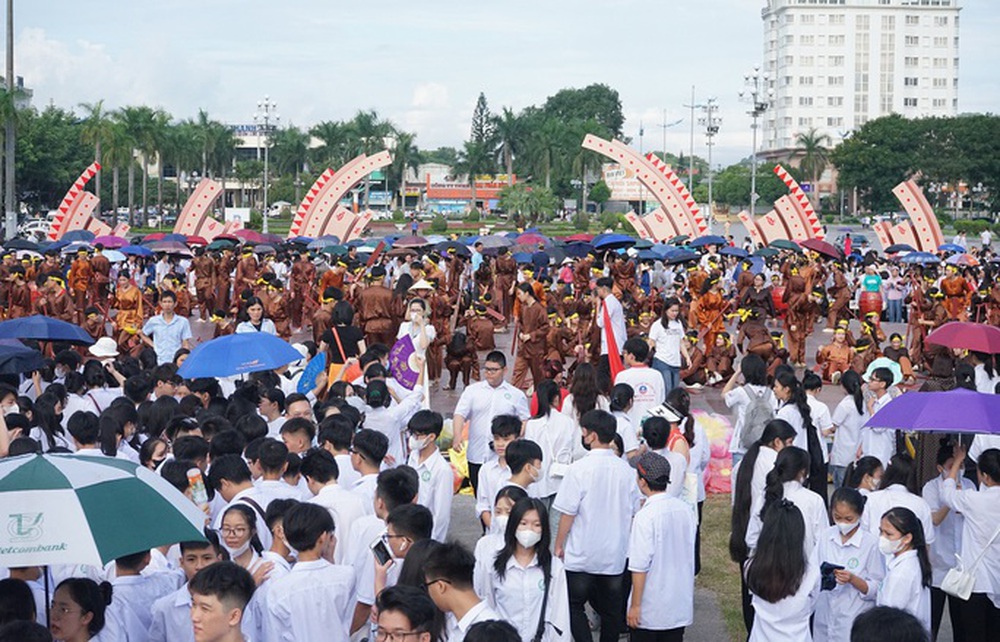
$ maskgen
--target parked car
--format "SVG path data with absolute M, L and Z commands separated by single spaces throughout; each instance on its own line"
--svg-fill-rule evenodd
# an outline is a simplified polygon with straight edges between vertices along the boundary
M 26 238 L 33 237 L 37 239 L 42 239 L 46 238 L 50 230 L 51 224 L 48 220 L 38 218 L 27 220 L 19 226 L 18 231 L 19 235 Z

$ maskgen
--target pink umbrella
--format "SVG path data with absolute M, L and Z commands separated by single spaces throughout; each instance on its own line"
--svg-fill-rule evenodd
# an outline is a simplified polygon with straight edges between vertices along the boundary
M 254 230 L 244 229 L 233 231 L 233 236 L 245 241 L 255 243 L 260 243 L 264 241 L 262 235 L 258 232 Z
M 425 238 L 421 236 L 403 236 L 393 243 L 394 248 L 413 248 L 427 246 L 431 243 Z
M 208 241 L 200 236 L 187 236 L 187 243 L 190 247 L 190 245 L 198 245 L 203 246 L 208 245 Z
M 157 241 L 147 245 L 146 247 L 155 252 L 159 252 L 184 256 L 193 256 L 192 251 L 185 245 L 177 241 Z
M 93 245 L 102 244 L 107 249 L 117 249 L 129 245 L 128 240 L 114 235 L 104 235 L 96 237 L 93 241 Z
M 540 234 L 528 232 L 530 233 L 524 233 L 515 238 L 514 241 L 516 245 L 535 245 L 542 244 L 547 246 L 551 244 L 550 239 Z
M 930 333 L 924 340 L 928 343 L 953 348 L 965 349 L 990 354 L 1000 354 L 1000 328 L 985 324 L 966 322 L 949 322 Z

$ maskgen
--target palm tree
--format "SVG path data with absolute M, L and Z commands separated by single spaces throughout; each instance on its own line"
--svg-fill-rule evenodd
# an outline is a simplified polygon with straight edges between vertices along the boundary
M 226 177 L 233 167 L 238 140 L 232 129 L 221 123 L 214 122 L 212 128 L 212 136 L 215 146 L 213 157 L 213 166 L 219 169 L 221 182 L 225 193 Z M 220 205 L 221 214 L 225 217 L 226 199 L 223 193 Z
M 234 177 L 240 184 L 240 199 L 241 207 L 246 207 L 246 189 L 247 185 L 256 190 L 261 181 L 263 170 L 263 162 L 254 160 L 246 160 L 236 162 L 234 169 Z M 255 197 L 254 202 L 258 201 Z
M 471 194 L 470 209 L 475 209 L 477 205 L 476 184 L 476 175 L 490 173 L 494 170 L 494 158 L 487 144 L 470 141 L 465 141 L 463 149 L 459 151 L 458 159 L 452 171 L 457 175 L 466 175 L 471 188 Z
M 152 149 L 155 154 L 157 166 L 157 209 L 161 222 L 163 218 L 163 197 L 164 151 L 169 145 L 170 129 L 172 118 L 169 114 L 161 109 L 156 109 L 150 123 L 150 141 L 152 145 Z
M 363 111 L 358 112 L 348 125 L 356 138 L 356 152 L 371 155 L 383 150 L 385 146 L 385 139 L 393 135 L 395 129 L 390 122 L 382 119 L 375 110 Z M 363 200 L 364 208 L 369 209 L 370 176 L 366 175 L 364 182 L 364 193 Z
M 124 126 L 117 118 L 117 113 L 116 118 L 112 120 L 106 145 L 102 151 L 104 159 L 112 169 L 112 207 L 115 212 L 115 219 L 116 223 L 119 204 L 119 183 L 120 169 L 124 164 L 128 163 L 130 174 L 134 166 L 133 157 L 133 147 L 132 142 Z M 129 188 L 129 198 L 131 203 L 132 189 L 130 181 Z M 129 210 L 129 222 L 132 223 L 131 204 Z
M 551 190 L 551 177 L 555 167 L 561 157 L 562 144 L 565 132 L 560 122 L 551 117 L 543 120 L 541 124 L 532 134 L 528 144 L 528 152 L 535 172 L 545 176 L 545 187 Z
M 107 112 L 104 108 L 104 101 L 100 100 L 95 103 L 81 103 L 80 107 L 88 114 L 81 127 L 81 139 L 84 143 L 93 145 L 95 149 L 95 161 L 102 164 L 102 145 L 106 144 L 111 137 L 113 124 Z M 96 177 L 96 194 L 100 199 L 102 191 L 102 171 L 98 170 Z
M 181 209 L 183 202 L 181 197 L 182 187 L 182 177 L 196 167 L 200 161 L 200 149 L 198 141 L 198 135 L 194 121 L 186 120 L 168 128 L 163 155 L 173 163 L 176 173 L 176 206 Z
M 392 176 L 398 176 L 399 182 L 400 203 L 399 207 L 401 210 L 405 209 L 406 177 L 407 171 L 412 169 L 416 172 L 419 168 L 421 159 L 419 150 L 414 143 L 416 135 L 406 132 L 397 132 L 393 154 Z
M 142 134 L 143 123 L 140 108 L 134 107 L 124 107 L 116 112 L 114 116 L 121 129 L 121 135 L 125 137 L 130 148 L 128 165 L 127 188 L 128 221 L 130 226 L 135 226 L 134 211 L 135 198 L 134 191 L 135 170 L 134 153 L 139 143 L 138 139 Z
M 300 177 L 301 173 L 308 163 L 310 136 L 296 127 L 290 125 L 286 128 L 276 132 L 273 138 L 274 142 L 271 153 L 276 171 L 281 174 L 293 173 L 294 177 L 296 206 L 300 197 Z
M 523 123 L 510 108 L 504 107 L 501 114 L 493 117 L 493 127 L 494 137 L 497 144 L 496 153 L 497 161 L 504 165 L 508 179 L 508 185 L 513 185 L 513 165 L 514 157 L 520 153 L 524 140 L 524 130 Z
M 309 131 L 310 135 L 319 139 L 323 143 L 312 151 L 312 157 L 317 167 L 327 167 L 339 169 L 348 159 L 351 134 L 346 124 L 336 121 L 323 121 L 313 126 Z
M 793 154 L 801 156 L 799 166 L 806 175 L 810 176 L 812 182 L 810 195 L 813 200 L 813 207 L 819 209 L 818 181 L 829 162 L 829 151 L 828 146 L 832 143 L 829 135 L 819 133 L 816 128 L 812 128 L 808 132 L 796 134 L 796 147 Z

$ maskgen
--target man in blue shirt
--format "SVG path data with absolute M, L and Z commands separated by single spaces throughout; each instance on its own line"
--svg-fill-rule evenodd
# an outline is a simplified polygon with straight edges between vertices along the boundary
M 160 296 L 161 315 L 152 316 L 141 329 L 140 337 L 144 343 L 153 348 L 156 353 L 158 365 L 173 363 L 175 353 L 181 348 L 190 349 L 192 334 L 188 319 L 175 315 L 176 296 L 172 291 L 164 290 Z

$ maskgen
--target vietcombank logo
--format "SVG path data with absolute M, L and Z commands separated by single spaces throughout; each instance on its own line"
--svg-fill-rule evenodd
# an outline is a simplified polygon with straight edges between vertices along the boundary
M 9 546 L 0 547 L 0 555 L 13 555 L 65 551 L 68 547 L 66 542 L 47 544 L 30 544 L 41 539 L 44 534 L 44 513 L 21 513 L 9 514 L 6 529 Z

